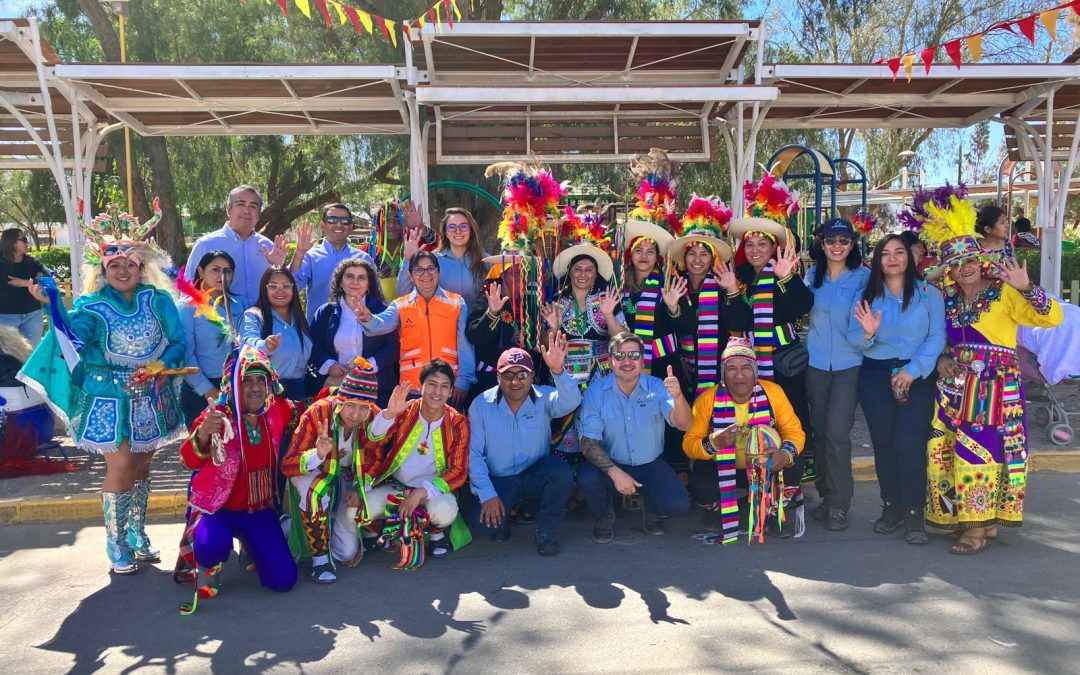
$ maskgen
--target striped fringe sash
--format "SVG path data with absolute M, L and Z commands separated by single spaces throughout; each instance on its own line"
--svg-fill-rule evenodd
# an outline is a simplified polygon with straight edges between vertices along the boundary
M 766 265 L 757 279 L 751 299 L 753 314 L 753 343 L 757 359 L 759 379 L 774 380 L 773 361 L 773 356 L 776 346 L 774 315 L 774 300 L 775 278 L 771 265 Z
M 721 506 L 723 537 L 723 544 L 731 543 L 737 540 L 739 520 L 736 486 L 736 447 L 732 446 L 718 449 L 715 456 L 721 497 Z M 714 402 L 711 431 L 716 432 L 736 423 L 735 405 L 725 387 L 719 386 Z M 756 384 L 751 395 L 749 413 L 749 425 L 769 424 L 772 417 L 767 397 L 760 385 Z M 710 440 L 707 436 L 703 443 L 709 444 Z
M 636 310 L 634 320 L 634 332 L 642 341 L 646 345 L 643 365 L 646 372 L 651 372 L 651 364 L 654 357 L 652 346 L 655 333 L 655 319 L 660 283 L 659 277 L 651 276 L 644 282 L 644 288 L 636 305 Z
M 719 310 L 721 289 L 712 274 L 708 274 L 703 282 L 698 301 L 697 324 L 696 336 L 680 338 L 680 344 L 695 372 L 696 383 L 695 395 L 699 395 L 704 391 L 716 385 L 720 350 L 720 321 Z

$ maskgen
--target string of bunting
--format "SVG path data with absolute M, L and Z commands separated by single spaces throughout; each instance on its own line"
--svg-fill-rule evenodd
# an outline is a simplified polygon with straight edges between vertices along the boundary
M 374 34 L 376 28 L 395 48 L 398 44 L 397 31 L 398 22 L 375 14 L 358 9 L 337 0 L 292 0 L 292 4 L 308 19 L 313 19 L 312 4 L 324 20 L 328 31 L 333 24 L 333 19 L 337 19 L 340 25 L 351 24 L 358 35 Z M 411 26 L 418 25 L 421 30 L 429 23 L 435 24 L 441 34 L 444 23 L 452 30 L 455 20 L 461 21 L 462 14 L 458 6 L 458 0 L 437 0 L 428 10 L 412 21 L 401 21 L 401 30 L 406 39 L 412 41 Z M 267 4 L 275 3 L 279 6 L 285 16 L 289 16 L 289 0 L 265 0 Z M 241 0 L 243 4 L 247 4 L 248 0 Z
M 1049 9 L 1020 19 L 1000 22 L 982 31 L 953 39 L 943 43 L 888 59 L 882 58 L 874 63 L 885 64 L 889 67 L 895 82 L 901 68 L 905 71 L 907 81 L 911 82 L 913 65 L 917 55 L 924 65 L 925 73 L 929 74 L 938 49 L 943 49 L 957 69 L 961 68 L 962 50 L 965 46 L 973 61 L 981 60 L 983 36 L 993 32 L 1002 31 L 1025 37 L 1034 45 L 1036 40 L 1036 21 L 1041 23 L 1049 35 L 1051 40 L 1055 40 L 1058 20 L 1061 14 L 1070 10 L 1075 14 L 1080 15 L 1080 0 L 1071 0 Z

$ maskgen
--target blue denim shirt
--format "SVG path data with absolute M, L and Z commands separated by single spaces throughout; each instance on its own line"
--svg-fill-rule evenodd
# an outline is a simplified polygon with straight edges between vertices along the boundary
M 497 386 L 485 391 L 473 401 L 468 412 L 470 428 L 470 464 L 469 475 L 472 492 L 483 502 L 498 495 L 489 476 L 505 477 L 519 474 L 550 453 L 550 421 L 571 413 L 581 402 L 580 388 L 566 370 L 554 378 L 556 387 L 534 385 L 532 394 L 524 401 L 516 414 L 511 411 Z
M 321 243 L 307 252 L 294 276 L 298 287 L 297 292 L 307 287 L 307 301 L 306 318 L 310 324 L 317 309 L 328 301 L 330 283 L 334 271 L 341 262 L 348 259 L 360 259 L 372 264 L 373 268 L 378 269 L 370 255 L 358 248 L 347 244 L 339 250 L 335 250 L 327 240 L 323 239 Z M 368 280 L 372 285 L 379 280 Z
M 675 402 L 660 379 L 643 373 L 636 388 L 628 397 L 619 388 L 614 374 L 610 374 L 590 384 L 584 396 L 581 418 L 581 436 L 598 441 L 615 463 L 636 466 L 652 462 L 663 453 L 665 423 L 669 423 Z
M 233 341 L 226 336 L 222 328 L 212 323 L 204 316 L 195 317 L 195 308 L 184 302 L 180 307 L 180 313 L 185 335 L 187 349 L 186 366 L 200 368 L 200 373 L 185 376 L 184 380 L 199 396 L 204 396 L 210 389 L 218 387 L 223 371 L 224 362 L 234 348 Z M 232 300 L 231 311 L 233 322 L 233 334 L 238 336 L 242 317 L 248 306 L 242 297 L 230 294 Z M 220 305 L 216 308 L 219 316 L 225 321 L 226 315 L 224 307 Z
M 269 334 L 281 334 L 280 346 L 270 355 L 271 362 L 281 379 L 296 379 L 304 377 L 313 344 L 309 337 L 304 337 L 302 346 L 294 323 L 283 321 L 277 313 L 273 312 L 273 326 Z M 265 340 L 261 337 L 262 317 L 257 309 L 251 308 L 243 314 L 240 332 L 241 344 L 253 346 L 265 352 Z
M 853 269 L 845 269 L 837 279 L 832 280 L 827 272 L 823 276 L 823 283 L 818 289 L 813 286 L 815 269 L 812 265 L 804 277 L 805 284 L 815 298 L 810 314 L 810 324 L 807 339 L 810 366 L 825 371 L 836 371 L 848 369 L 860 365 L 863 357 L 861 350 L 850 343 L 847 336 L 854 302 L 864 291 L 869 275 L 869 270 L 862 266 Z
M 245 240 L 241 240 L 234 230 L 226 223 L 221 229 L 204 235 L 195 242 L 189 257 L 189 262 L 185 269 L 185 277 L 193 281 L 197 264 L 206 253 L 217 250 L 223 250 L 232 257 L 236 265 L 230 287 L 232 293 L 243 297 L 249 307 L 258 299 L 260 278 L 270 266 L 262 252 L 263 245 L 272 252 L 274 242 L 255 231 Z
M 865 357 L 878 360 L 897 359 L 911 360 L 902 368 L 915 378 L 927 377 L 935 370 L 937 361 L 946 343 L 946 328 L 943 295 L 939 289 L 923 281 L 916 281 L 914 294 L 906 311 L 902 311 L 902 293 L 898 298 L 885 287 L 883 296 L 874 300 L 871 307 L 873 312 L 882 311 L 881 323 L 875 336 L 870 340 L 865 340 L 862 327 L 854 315 L 854 303 L 851 312 L 849 341 L 860 349 Z
M 473 307 L 481 289 L 473 280 L 471 270 L 465 259 L 455 257 L 449 249 L 434 254 L 438 259 L 440 269 L 439 280 L 439 287 L 463 297 L 467 310 Z M 408 261 L 404 261 L 398 276 L 397 289 L 399 297 L 406 295 L 414 290 L 414 285 L 408 269 Z M 486 271 L 489 266 L 487 263 L 481 263 Z

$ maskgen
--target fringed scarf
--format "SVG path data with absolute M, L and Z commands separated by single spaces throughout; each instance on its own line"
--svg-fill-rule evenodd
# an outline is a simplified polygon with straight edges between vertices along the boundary
M 773 381 L 773 354 L 776 348 L 774 317 L 774 293 L 776 281 L 771 264 L 767 264 L 760 273 L 755 284 L 751 300 L 753 315 L 753 342 L 758 365 L 758 373 L 760 378 Z
M 720 295 L 722 290 L 711 273 L 706 275 L 699 293 L 697 316 L 697 331 L 695 336 L 685 336 L 680 339 L 681 346 L 695 370 L 696 376 L 696 385 L 695 394 L 699 395 L 718 383 L 718 367 L 720 351 Z
M 736 482 L 736 447 L 732 445 L 724 448 L 717 448 L 715 458 L 719 480 L 723 536 L 723 543 L 728 544 L 737 540 L 739 521 Z M 735 405 L 725 387 L 721 385 L 717 390 L 714 402 L 711 430 L 715 432 L 737 423 Z M 749 426 L 771 424 L 772 414 L 768 399 L 761 385 L 756 383 L 749 401 Z M 711 443 L 708 437 L 703 442 Z
M 652 344 L 655 334 L 655 325 L 657 302 L 660 295 L 660 278 L 654 275 L 644 281 L 643 289 L 635 307 L 634 316 L 634 332 L 642 341 L 645 346 L 643 357 L 645 372 L 651 372 L 651 365 L 654 358 Z M 625 299 L 629 299 L 630 294 L 627 292 Z
M 414 570 L 423 565 L 425 561 L 425 540 L 424 535 L 429 523 L 429 516 L 422 507 L 418 507 L 410 516 L 403 518 L 400 514 L 400 504 L 406 500 L 402 491 L 388 495 L 385 509 L 386 521 L 378 541 L 381 546 L 387 543 L 399 543 L 400 560 L 394 565 L 394 569 Z

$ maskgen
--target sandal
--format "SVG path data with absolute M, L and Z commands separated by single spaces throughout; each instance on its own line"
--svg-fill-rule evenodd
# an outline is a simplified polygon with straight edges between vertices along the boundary
M 334 583 L 337 579 L 335 571 L 332 565 L 328 563 L 324 563 L 313 567 L 311 574 L 312 581 L 319 584 L 327 584 Z
M 429 554 L 435 557 L 442 557 L 447 555 L 450 551 L 450 542 L 448 537 L 444 536 L 437 539 L 433 538 L 429 539 Z
M 974 555 L 980 553 L 991 545 L 991 539 L 985 535 L 980 538 L 961 536 L 949 549 L 950 553 L 958 555 Z

